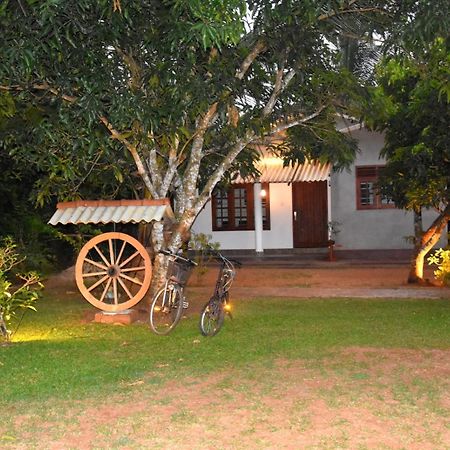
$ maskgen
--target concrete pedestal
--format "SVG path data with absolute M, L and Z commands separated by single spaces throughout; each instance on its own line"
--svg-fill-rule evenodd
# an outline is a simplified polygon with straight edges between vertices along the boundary
M 139 312 L 136 310 L 123 310 L 125 311 L 114 312 L 110 312 L 100 311 L 95 314 L 94 318 L 94 322 L 100 323 L 128 325 L 138 320 L 139 316 Z

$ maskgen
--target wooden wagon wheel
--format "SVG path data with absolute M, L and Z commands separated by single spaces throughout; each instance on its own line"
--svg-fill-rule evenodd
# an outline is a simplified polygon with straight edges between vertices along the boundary
M 76 261 L 75 272 L 76 283 L 80 291 L 87 301 L 102 310 L 111 312 L 122 311 L 132 307 L 142 299 L 150 286 L 152 270 L 150 256 L 141 243 L 134 238 L 126 234 L 117 232 L 109 232 L 97 236 L 88 241 L 81 250 Z

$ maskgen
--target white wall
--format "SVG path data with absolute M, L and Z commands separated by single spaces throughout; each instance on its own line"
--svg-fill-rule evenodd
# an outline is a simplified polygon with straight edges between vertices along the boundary
M 394 209 L 356 210 L 356 181 L 354 169 L 350 172 L 346 171 L 332 174 L 331 185 L 332 220 L 340 223 L 339 227 L 340 231 L 335 238 L 339 249 L 409 249 L 413 246 L 403 238 L 414 235 L 413 214 L 402 210 Z M 385 161 L 379 158 L 379 152 L 383 146 L 383 136 L 378 133 L 370 133 L 366 130 L 360 130 L 356 132 L 352 132 L 352 136 L 358 140 L 361 151 L 357 156 L 355 166 L 370 165 L 383 165 Z M 429 225 L 436 216 L 434 211 L 424 211 L 423 216 L 424 227 Z M 440 246 L 445 246 L 445 239 L 441 238 Z
M 337 248 L 345 250 L 358 249 L 409 249 L 413 246 L 403 238 L 413 235 L 413 215 L 402 210 L 393 209 L 361 210 L 356 210 L 356 182 L 354 170 L 350 171 L 331 174 L 331 219 L 340 223 L 339 227 L 340 231 L 335 237 Z M 292 213 L 292 193 L 291 186 L 285 183 L 272 183 L 270 187 L 270 204 L 271 230 L 263 231 L 263 249 L 276 249 L 293 248 Z M 246 249 L 255 250 L 255 231 L 212 231 L 212 222 L 211 205 L 209 201 L 197 218 L 192 228 L 194 233 L 200 232 L 212 235 L 212 241 L 220 243 L 221 249 L 228 250 Z M 355 165 L 383 165 L 384 161 L 379 158 L 379 152 L 383 146 L 383 135 L 362 130 L 352 132 L 352 136 L 359 140 L 360 153 L 358 153 Z M 437 215 L 434 211 L 423 212 L 424 227 L 428 226 Z M 446 233 L 436 247 L 446 245 Z
M 270 249 L 293 248 L 292 208 L 292 187 L 286 183 L 274 183 L 270 185 L 270 207 L 271 229 L 263 232 L 263 248 Z
M 292 216 L 292 198 L 291 187 L 284 183 L 270 184 L 270 207 L 271 229 L 263 231 L 263 240 L 262 244 L 264 249 L 280 249 L 293 247 Z M 226 250 L 248 249 L 255 250 L 255 231 L 212 231 L 212 221 L 211 202 L 208 202 L 204 209 L 199 214 L 192 228 L 193 233 L 206 233 L 212 236 L 212 242 L 220 242 L 220 248 Z

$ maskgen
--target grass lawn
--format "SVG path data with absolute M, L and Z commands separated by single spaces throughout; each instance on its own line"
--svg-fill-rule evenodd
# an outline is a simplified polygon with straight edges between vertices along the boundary
M 0 445 L 13 448 L 44 448 L 30 437 L 23 424 L 42 426 L 40 420 L 51 424 L 55 430 L 63 429 L 67 421 L 95 406 L 128 399 L 136 405 L 144 398 L 148 408 L 176 405 L 176 410 L 168 413 L 171 421 L 179 425 L 166 442 L 148 427 L 151 421 L 136 413 L 129 413 L 130 423 L 122 419 L 132 431 L 114 438 L 109 424 L 98 425 L 91 433 L 102 436 L 97 447 L 81 440 L 71 448 L 168 448 L 177 440 L 178 448 L 205 448 L 199 442 L 198 447 L 183 447 L 183 437 L 177 435 L 184 429 L 190 435 L 195 424 L 199 425 L 201 414 L 186 401 L 186 395 L 209 392 L 212 382 L 215 387 L 214 396 L 206 395 L 204 400 L 230 406 L 240 398 L 247 409 L 254 401 L 255 407 L 247 414 L 254 418 L 241 432 L 240 441 L 245 448 L 246 439 L 256 444 L 253 448 L 263 448 L 272 441 L 265 425 L 264 433 L 257 427 L 272 415 L 260 405 L 264 394 L 277 399 L 281 391 L 307 386 L 307 380 L 322 380 L 322 384 L 307 391 L 311 396 L 289 399 L 289 417 L 296 417 L 308 410 L 310 415 L 287 429 L 297 426 L 307 434 L 308 428 L 316 427 L 311 409 L 321 399 L 328 409 L 361 402 L 365 394 L 383 399 L 389 386 L 389 398 L 395 398 L 397 414 L 419 407 L 418 399 L 426 399 L 428 418 L 419 426 L 424 427 L 431 414 L 436 422 L 448 423 L 450 403 L 448 397 L 448 364 L 427 378 L 425 370 L 432 370 L 439 353 L 450 355 L 450 300 L 338 299 L 274 299 L 240 300 L 234 304 L 234 319 L 226 321 L 220 333 L 215 338 L 203 338 L 198 331 L 197 317 L 184 318 L 171 335 L 162 337 L 152 334 L 147 325 L 117 326 L 82 322 L 84 311 L 91 307 L 86 302 L 45 297 L 40 303 L 37 312 L 27 314 L 11 345 L 0 347 L 0 396 L 3 406 L 0 417 Z M 343 415 L 335 447 L 323 439 L 304 443 L 306 448 L 352 448 L 354 442 L 342 432 L 354 421 Z M 450 431 L 449 427 L 443 425 L 428 441 L 440 448 Z M 182 404 L 170 395 L 173 384 L 185 387 Z M 418 364 L 424 370 L 415 376 L 407 377 L 414 365 L 411 354 L 420 356 Z M 222 440 L 214 445 L 224 448 L 242 448 Z M 367 440 L 357 442 L 360 448 L 373 448 Z M 390 413 L 372 405 L 377 416 Z M 197 385 L 201 380 L 215 380 L 207 385 Z M 400 420 L 404 436 L 411 434 Z M 391 361 L 392 367 L 383 366 L 382 361 Z M 284 431 L 283 424 L 272 432 Z M 406 355 L 406 363 L 402 365 L 402 355 Z M 288 374 L 295 369 L 295 379 Z M 273 418 L 279 413 L 272 409 Z M 68 404 L 72 410 L 67 417 Z

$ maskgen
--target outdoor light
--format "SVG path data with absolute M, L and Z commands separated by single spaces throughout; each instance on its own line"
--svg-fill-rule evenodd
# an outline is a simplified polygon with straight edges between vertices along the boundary
M 261 197 L 264 198 L 266 197 L 266 191 L 265 189 L 261 189 L 260 194 Z

